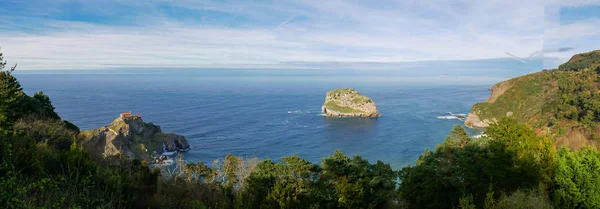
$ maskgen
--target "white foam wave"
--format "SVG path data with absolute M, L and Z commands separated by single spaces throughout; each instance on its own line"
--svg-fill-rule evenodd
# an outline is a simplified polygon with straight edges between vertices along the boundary
M 169 166 L 173 165 L 175 161 L 172 159 L 165 159 L 167 160 L 163 160 L 161 163 L 157 164 L 152 164 L 155 166 Z
M 165 152 L 161 153 L 161 155 L 170 156 L 174 155 L 178 152 L 176 151 L 171 152 L 163 151 Z
M 438 116 L 436 117 L 439 119 L 455 120 L 456 119 L 461 121 L 465 120 L 466 116 L 466 114 L 456 114 L 452 112 L 447 112 L 448 115 Z
M 314 112 L 310 110 L 294 110 L 292 111 L 287 111 L 288 114 L 309 114 Z
M 472 138 L 479 138 L 487 136 L 486 134 L 482 133 L 481 134 L 477 134 L 472 136 Z
M 325 124 L 325 125 L 318 126 L 316 127 L 317 129 L 321 128 L 325 128 L 325 127 L 329 126 L 329 124 Z
M 169 152 L 167 150 L 165 145 L 163 143 L 163 153 L 162 151 L 161 155 L 170 156 L 171 156 L 177 153 L 177 151 Z

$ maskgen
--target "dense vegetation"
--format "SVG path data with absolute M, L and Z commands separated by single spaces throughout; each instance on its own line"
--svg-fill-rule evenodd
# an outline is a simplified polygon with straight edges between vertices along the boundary
M 399 189 L 402 199 L 411 205 L 424 206 L 430 208 L 448 208 L 452 205 L 456 205 L 460 198 L 467 197 L 477 206 L 485 206 L 487 198 L 499 198 L 502 192 L 511 192 L 526 188 L 528 189 L 535 188 L 540 185 L 551 185 L 555 167 L 555 152 L 553 144 L 547 137 L 539 137 L 527 126 L 518 123 L 512 118 L 506 117 L 496 125 L 492 125 L 486 132 L 489 137 L 475 138 L 470 138 L 460 126 L 455 127 L 450 136 L 433 151 L 426 151 L 417 161 L 416 165 L 403 168 L 400 173 L 402 183 Z
M 201 162 L 188 164 L 180 158 L 173 170 L 149 166 L 146 162 L 115 156 L 107 158 L 92 158 L 82 146 L 78 127 L 59 118 L 47 96 L 40 92 L 31 97 L 23 93 L 19 83 L 9 70 L 0 72 L 0 202 L 4 208 L 487 208 L 600 208 L 600 152 L 591 146 L 575 151 L 563 148 L 556 150 L 553 140 L 512 117 L 505 117 L 488 128 L 485 137 L 471 139 L 460 126 L 456 126 L 445 141 L 431 151 L 425 151 L 416 162 L 397 171 L 381 161 L 371 163 L 359 156 L 349 157 L 338 151 L 314 164 L 295 155 L 282 158 L 278 161 L 241 158 L 233 155 L 215 161 L 209 166 Z M 589 106 L 595 101 L 583 99 L 591 93 L 584 92 L 580 99 L 560 99 L 559 108 L 580 107 L 582 102 L 585 109 L 577 109 L 576 114 L 556 115 L 552 117 L 584 122 L 589 116 L 581 115 L 581 111 L 597 111 L 596 106 Z M 582 70 L 578 79 L 596 79 L 591 71 Z M 565 87 L 556 91 L 586 91 L 580 87 L 570 88 Z M 597 122 L 595 113 L 590 120 Z M 0 62 L 0 71 L 6 65 Z

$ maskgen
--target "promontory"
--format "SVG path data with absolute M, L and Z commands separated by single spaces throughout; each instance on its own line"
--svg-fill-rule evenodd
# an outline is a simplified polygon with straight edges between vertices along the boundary
M 163 133 L 160 126 L 144 122 L 139 115 L 132 115 L 126 112 L 122 114 L 108 125 L 97 129 L 84 131 L 80 133 L 84 139 L 84 146 L 94 155 L 103 157 L 107 157 L 113 155 L 122 154 L 134 159 L 145 160 L 151 162 L 155 161 L 164 152 L 174 152 L 187 150 L 190 146 L 184 136 L 171 133 Z
M 326 96 L 325 101 L 322 107 L 322 112 L 325 116 L 330 117 L 377 117 L 381 116 L 378 110 L 374 101 L 370 98 L 366 96 L 362 95 L 357 91 L 353 89 L 349 88 L 341 88 L 327 92 Z
M 555 140 L 556 147 L 566 146 L 572 149 L 576 149 L 587 146 L 599 146 L 600 134 L 600 49 L 575 55 L 568 61 L 555 69 L 550 69 L 513 78 L 499 83 L 492 86 L 490 97 L 484 102 L 474 104 L 465 122 L 465 126 L 485 128 L 496 123 L 505 117 L 512 117 L 518 121 L 527 125 L 534 129 L 537 135 L 550 137 Z

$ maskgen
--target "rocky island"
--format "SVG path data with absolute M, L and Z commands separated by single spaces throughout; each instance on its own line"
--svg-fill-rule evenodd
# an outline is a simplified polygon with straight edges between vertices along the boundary
M 377 109 L 376 105 L 372 99 L 366 96 L 362 95 L 357 91 L 353 89 L 349 88 L 340 88 L 327 92 L 325 101 L 322 107 L 322 112 L 325 116 L 330 117 L 377 117 L 381 116 Z
M 163 133 L 160 126 L 149 123 L 145 123 L 139 115 L 131 116 L 131 113 L 124 113 L 108 125 L 97 129 L 82 131 L 80 134 L 84 140 L 83 144 L 92 155 L 105 157 L 113 155 L 122 154 L 134 159 L 145 160 L 149 162 L 155 162 L 165 151 L 169 152 L 186 151 L 190 146 L 184 136 L 171 133 Z

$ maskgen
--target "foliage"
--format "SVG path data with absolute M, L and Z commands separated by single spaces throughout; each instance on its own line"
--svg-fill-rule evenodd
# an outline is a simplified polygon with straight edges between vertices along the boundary
M 243 194 L 246 208 L 382 208 L 393 204 L 395 196 L 396 178 L 397 174 L 392 170 L 390 166 L 379 161 L 374 165 L 358 156 L 351 159 L 344 155 L 341 151 L 337 150 L 333 155 L 323 159 L 321 166 L 313 164 L 295 155 L 282 158 L 282 163 L 275 163 L 269 160 L 264 161 L 259 164 L 254 172 L 249 176 L 247 189 Z
M 558 153 L 558 160 L 556 172 L 554 179 L 554 185 L 555 185 L 553 198 L 556 205 L 562 208 L 596 208 L 600 207 L 600 183 L 600 152 L 592 148 L 585 148 L 576 152 L 572 152 L 563 147 Z
M 558 81 L 559 91 L 557 102 L 553 104 L 557 119 L 576 120 L 592 130 L 600 120 L 600 93 L 597 86 L 592 84 L 597 83 L 599 79 L 598 74 L 594 71 L 587 69 L 577 72 L 557 72 L 556 79 Z
M 540 184 L 537 188 L 533 189 L 519 189 L 512 193 L 508 197 L 505 193 L 501 193 L 500 197 L 494 200 L 493 196 L 494 192 L 488 193 L 484 207 L 486 209 L 527 209 L 531 208 L 542 209 L 552 209 L 553 207 L 551 200 L 549 198 L 546 188 L 544 184 Z
M 517 122 L 514 118 L 508 117 L 493 125 L 486 132 L 487 137 L 476 139 L 469 138 L 460 126 L 456 126 L 449 137 L 433 151 L 426 151 L 419 158 L 416 165 L 403 168 L 400 173 L 402 183 L 399 188 L 400 196 L 410 207 L 419 208 L 451 208 L 460 204 L 466 204 L 464 198 L 472 198 L 474 204 L 481 207 L 483 204 L 489 189 L 489 185 L 498 185 L 491 190 L 499 194 L 502 191 L 512 192 L 520 188 L 529 188 L 539 183 L 550 182 L 554 166 L 554 150 L 552 142 L 544 137 L 536 137 L 534 132 L 526 126 Z M 458 202 L 462 198 L 462 202 Z
M 49 119 L 42 119 L 44 120 L 37 119 L 30 117 L 26 117 L 28 118 L 20 119 L 14 124 L 14 129 L 18 131 L 23 131 L 29 134 L 30 137 L 34 139 L 38 143 L 40 143 L 52 146 L 59 150 L 68 150 L 73 143 L 76 139 L 76 133 L 68 127 L 65 122 L 61 120 Z
M 22 90 L 22 89 L 16 78 L 11 75 L 10 72 L 4 71 L 0 71 L 0 86 L 3 88 L 0 88 L 0 126 L 5 128 L 11 126 L 10 121 L 15 121 L 18 117 L 22 115 L 21 105 L 25 97 L 26 97 Z

